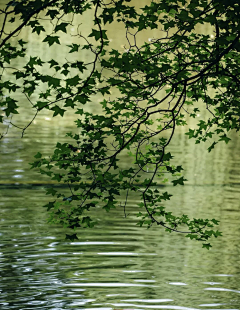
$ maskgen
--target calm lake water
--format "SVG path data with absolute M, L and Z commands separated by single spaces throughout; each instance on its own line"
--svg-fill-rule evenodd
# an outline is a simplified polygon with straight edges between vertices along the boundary
M 136 227 L 137 197 L 131 197 L 127 206 L 127 219 L 120 207 L 108 213 L 104 212 L 99 208 L 95 214 L 98 224 L 95 228 L 79 231 L 79 242 L 64 242 L 65 231 L 62 227 L 46 224 L 47 215 L 42 206 L 49 201 L 43 187 L 49 184 L 49 179 L 29 169 L 29 164 L 38 150 L 48 155 L 52 152 L 57 141 L 66 141 L 65 133 L 76 128 L 73 126 L 74 114 L 69 112 L 64 118 L 52 118 L 51 114 L 45 112 L 40 114 L 22 139 L 20 131 L 12 127 L 0 143 L 0 310 L 49 309 L 53 310 L 72 309 L 107 310 L 116 309 L 174 309 L 179 310 L 202 309 L 232 309 L 240 309 L 240 153 L 240 140 L 237 134 L 232 133 L 232 141 L 227 145 L 218 145 L 209 155 L 207 149 L 210 145 L 196 145 L 184 135 L 184 129 L 178 130 L 170 148 L 178 164 L 182 164 L 185 170 L 184 176 L 188 179 L 185 186 L 172 187 L 169 183 L 163 187 L 163 191 L 168 191 L 174 195 L 167 205 L 171 211 L 187 213 L 192 217 L 217 218 L 220 222 L 219 230 L 223 232 L 223 236 L 211 241 L 213 248 L 209 251 L 201 248 L 201 244 L 187 239 L 183 235 L 166 233 L 161 227 L 148 229 Z M 28 41 L 29 54 L 33 56 L 52 53 L 55 58 L 56 49 L 47 50 L 39 49 L 39 42 L 26 31 L 20 35 Z M 18 126 L 24 126 L 32 118 L 26 98 L 22 97 L 21 114 L 13 118 Z M 123 36 L 119 39 L 109 36 L 114 44 L 121 48 Z M 89 110 L 99 113 L 95 105 L 89 105 Z M 189 124 L 193 128 L 199 120 L 191 120 Z M 123 164 L 127 165 L 129 159 L 123 156 Z M 200 112 L 199 118 L 204 116 L 204 112 Z M 120 197 L 119 204 L 125 198 Z M 84 60 L 88 59 L 87 53 Z

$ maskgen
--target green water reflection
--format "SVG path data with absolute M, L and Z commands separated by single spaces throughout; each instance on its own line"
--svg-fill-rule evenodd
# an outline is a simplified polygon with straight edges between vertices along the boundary
M 0 261 L 1 279 L 0 288 L 1 292 L 0 299 L 1 309 L 106 309 L 130 308 L 135 309 L 193 309 L 238 309 L 240 302 L 239 225 L 239 210 L 226 211 L 222 205 L 216 205 L 215 198 L 221 196 L 224 200 L 224 193 L 228 192 L 226 187 L 218 186 L 199 186 L 195 185 L 176 190 L 175 200 L 171 203 L 173 208 L 177 208 L 177 203 L 183 204 L 184 208 L 194 216 L 203 214 L 207 217 L 215 216 L 221 220 L 221 229 L 224 234 L 222 238 L 213 242 L 213 249 L 208 252 L 181 235 L 165 233 L 162 229 L 154 228 L 148 230 L 135 226 L 135 198 L 129 202 L 128 209 L 129 216 L 125 219 L 121 208 L 110 213 L 102 213 L 101 209 L 96 209 L 96 217 L 99 223 L 95 229 L 83 230 L 79 233 L 79 241 L 70 243 L 63 241 L 64 231 L 61 227 L 46 225 L 46 216 L 41 207 L 46 200 L 41 187 L 8 189 L 1 188 L 1 250 Z M 236 208 L 236 200 L 232 196 L 232 209 Z M 200 197 L 209 197 L 203 202 Z

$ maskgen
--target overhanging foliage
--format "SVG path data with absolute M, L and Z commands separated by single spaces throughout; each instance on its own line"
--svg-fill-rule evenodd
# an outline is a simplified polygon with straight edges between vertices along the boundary
M 149 227 L 154 224 L 165 227 L 167 231 L 185 233 L 187 237 L 203 242 L 203 247 L 210 248 L 209 237 L 222 235 L 219 231 L 212 228 L 219 223 L 216 219 L 191 219 L 186 215 L 176 216 L 166 210 L 163 203 L 172 196 L 167 192 L 155 187 L 169 176 L 174 186 L 183 185 L 185 180 L 181 173 L 183 167 L 171 165 L 172 154 L 167 150 L 177 126 L 187 126 L 186 115 L 195 118 L 199 110 L 195 103 L 202 100 L 209 113 L 209 119 L 199 121 L 197 129 L 189 129 L 187 135 L 198 143 L 215 138 L 208 149 L 209 153 L 219 141 L 229 142 L 228 130 L 239 130 L 240 46 L 240 6 L 238 0 L 196 0 L 182 1 L 160 0 L 150 1 L 138 10 L 131 0 L 63 0 L 48 1 L 40 0 L 11 1 L 0 12 L 3 21 L 0 36 L 1 96 L 5 95 L 0 103 L 6 116 L 0 116 L 0 120 L 14 124 L 13 120 L 6 119 L 18 113 L 17 93 L 23 93 L 31 103 L 35 113 L 34 119 L 43 109 L 53 110 L 53 116 L 64 116 L 66 109 L 74 109 L 79 118 L 76 122 L 79 134 L 68 133 L 69 143 L 58 143 L 51 158 L 45 158 L 38 152 L 31 166 L 52 179 L 69 186 L 70 195 L 66 196 L 54 188 L 48 188 L 46 192 L 55 198 L 45 206 L 50 213 L 50 222 L 59 223 L 72 229 L 80 227 L 94 227 L 95 221 L 88 214 L 88 210 L 93 209 L 100 204 L 107 212 L 118 205 L 117 198 L 123 191 L 126 195 L 124 210 L 130 193 L 135 192 L 141 200 L 138 225 L 145 225 Z M 74 43 L 67 45 L 68 51 L 61 62 L 52 59 L 44 60 L 39 57 L 31 57 L 26 50 L 26 42 L 16 39 L 22 28 L 27 27 L 39 35 L 44 34 L 43 44 L 65 46 L 59 34 L 65 33 L 71 36 L 69 28 L 89 10 L 95 25 L 86 36 L 81 34 L 81 27 L 87 27 L 79 23 L 78 31 L 74 38 Z M 128 43 L 125 52 L 112 48 L 108 39 L 108 26 L 117 22 L 123 25 Z M 102 110 L 101 114 L 89 113 L 85 108 L 99 93 L 105 97 L 99 104 Z M 137 44 L 144 29 L 159 29 L 159 36 L 141 45 Z M 119 155 L 127 149 L 133 164 L 126 169 L 119 168 Z M 80 59 L 72 61 L 70 56 L 85 49 L 93 55 L 92 61 L 86 63 Z M 203 24 L 213 28 L 214 36 L 197 32 L 198 26 Z M 22 58 L 26 65 L 16 69 L 12 64 L 15 58 Z M 13 78 L 9 82 L 5 77 L 5 72 L 11 72 Z M 16 25 L 15 30 L 8 30 L 8 23 Z M 40 67 L 47 68 L 48 75 L 41 73 Z M 51 24 L 51 30 L 45 26 L 46 18 Z M 66 237 L 71 240 L 77 237 L 75 233 Z M 114 98 L 110 95 L 113 90 L 119 94 Z M 31 123 L 22 129 L 22 136 Z

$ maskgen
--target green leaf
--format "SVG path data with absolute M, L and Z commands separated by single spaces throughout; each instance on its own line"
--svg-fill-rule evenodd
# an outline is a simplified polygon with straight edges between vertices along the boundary
M 94 29 L 92 29 L 92 31 L 90 35 L 87 37 L 95 37 L 96 42 L 97 41 L 102 37 L 104 39 L 108 39 L 106 34 L 106 30 L 99 31 Z
M 70 71 L 65 69 L 60 72 L 66 76 L 68 75 Z
M 209 250 L 210 248 L 211 247 L 212 247 L 210 243 L 206 243 L 208 244 L 203 244 L 202 248 L 205 248 Z
M 77 75 L 72 78 L 66 79 L 67 86 L 76 86 L 78 83 L 80 79 L 81 78 Z
M 176 167 L 176 171 L 179 172 L 180 172 L 185 169 L 181 168 L 183 167 L 179 165 L 179 166 Z
M 51 9 L 47 11 L 46 16 L 50 16 L 52 20 L 53 19 L 59 14 L 59 11 L 57 10 L 51 10 Z
M 53 59 L 47 62 L 50 63 L 50 68 L 54 66 L 57 66 L 59 64 L 54 60 Z
M 99 89 L 99 90 L 102 95 L 106 94 L 110 94 L 110 90 L 109 92 L 110 88 L 111 87 L 105 86 L 107 87 L 103 87 Z
M 60 86 L 60 82 L 61 80 L 57 78 L 51 77 L 49 77 L 48 81 L 48 85 L 51 86 L 53 86 L 55 88 L 59 86 Z
M 164 192 L 163 194 L 162 192 L 161 198 L 165 200 L 170 200 L 170 197 L 173 195 L 169 194 L 167 193 L 169 192 Z
M 57 192 L 57 191 L 52 188 L 47 188 L 46 190 L 46 194 L 49 195 L 55 196 Z
M 53 36 L 47 35 L 46 38 L 41 42 L 47 42 L 49 45 L 50 46 L 54 44 L 55 43 L 60 44 L 59 37 L 60 36 Z
M 178 184 L 183 185 L 184 185 L 184 181 L 187 181 L 187 179 L 185 179 L 182 177 L 176 180 L 173 180 L 172 182 L 174 187 L 175 186 Z
M 52 202 L 50 202 L 42 207 L 47 208 L 47 211 L 52 210 L 50 209 L 54 208 L 54 204 L 56 201 Z
M 210 220 L 216 225 L 219 225 L 219 222 L 221 221 L 214 219 Z
M 222 232 L 221 232 L 217 230 L 217 231 L 213 233 L 216 239 L 218 236 L 222 236 Z
M 52 108 L 50 109 L 54 111 L 53 117 L 57 116 L 59 113 L 62 117 L 64 114 L 64 113 L 66 110 L 61 108 L 57 105 L 56 105 Z
M 41 25 L 34 27 L 32 32 L 34 33 L 35 31 L 38 35 L 42 32 L 45 32 L 45 30 L 43 26 Z
M 12 17 L 9 21 L 10 23 L 14 23 L 15 21 L 15 17 Z
M 2 110 L 5 111 L 7 117 L 11 114 L 18 114 L 17 108 L 18 108 L 17 104 L 15 103 L 18 102 L 10 97 L 7 97 L 6 100 L 6 102 L 5 102 L 7 106 L 8 107 Z
M 191 239 L 191 240 L 196 239 L 198 239 L 199 236 L 196 234 L 188 234 L 184 237 L 187 237 Z
M 39 152 L 33 157 L 37 158 L 41 158 L 42 156 L 43 155 Z
M 55 27 L 55 32 L 60 31 L 65 32 L 63 33 L 67 33 L 66 27 L 70 24 L 67 23 L 62 23 L 58 25 Z
M 78 61 L 77 61 L 71 64 L 72 69 L 73 68 L 79 68 L 77 69 L 81 72 L 85 71 L 83 70 L 86 69 L 86 65 L 85 67 L 84 62 Z
M 72 43 L 74 44 L 70 45 L 66 45 L 72 49 L 70 50 L 69 53 L 78 52 L 80 45 Z
M 173 158 L 173 157 L 169 151 L 167 154 L 164 154 L 163 159 L 163 161 L 168 161 Z
M 189 139 L 194 137 L 194 134 L 195 130 L 189 129 L 190 130 L 186 133 L 185 134 L 189 136 Z
M 69 98 L 70 99 L 66 99 L 64 107 L 70 107 L 74 109 L 74 108 L 76 105 L 73 100 Z
M 54 174 L 54 176 L 50 179 L 55 180 L 57 180 L 59 183 L 62 179 L 62 175 L 58 174 Z
M 208 149 L 208 152 L 212 152 L 211 151 L 215 146 L 217 143 L 214 141 Z
M 27 42 L 22 40 L 21 38 L 18 42 L 21 47 L 23 47 L 26 43 L 27 45 Z
M 225 134 L 221 136 L 220 137 L 219 141 L 224 141 L 227 145 L 228 143 L 231 139 L 230 138 L 225 135 L 227 134 Z

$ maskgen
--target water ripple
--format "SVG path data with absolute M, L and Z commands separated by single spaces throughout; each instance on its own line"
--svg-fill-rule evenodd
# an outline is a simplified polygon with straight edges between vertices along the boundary
M 240 293 L 240 290 L 235 290 L 223 288 L 217 288 L 213 287 L 215 288 L 205 288 L 204 290 L 219 291 L 227 291 L 231 292 Z

